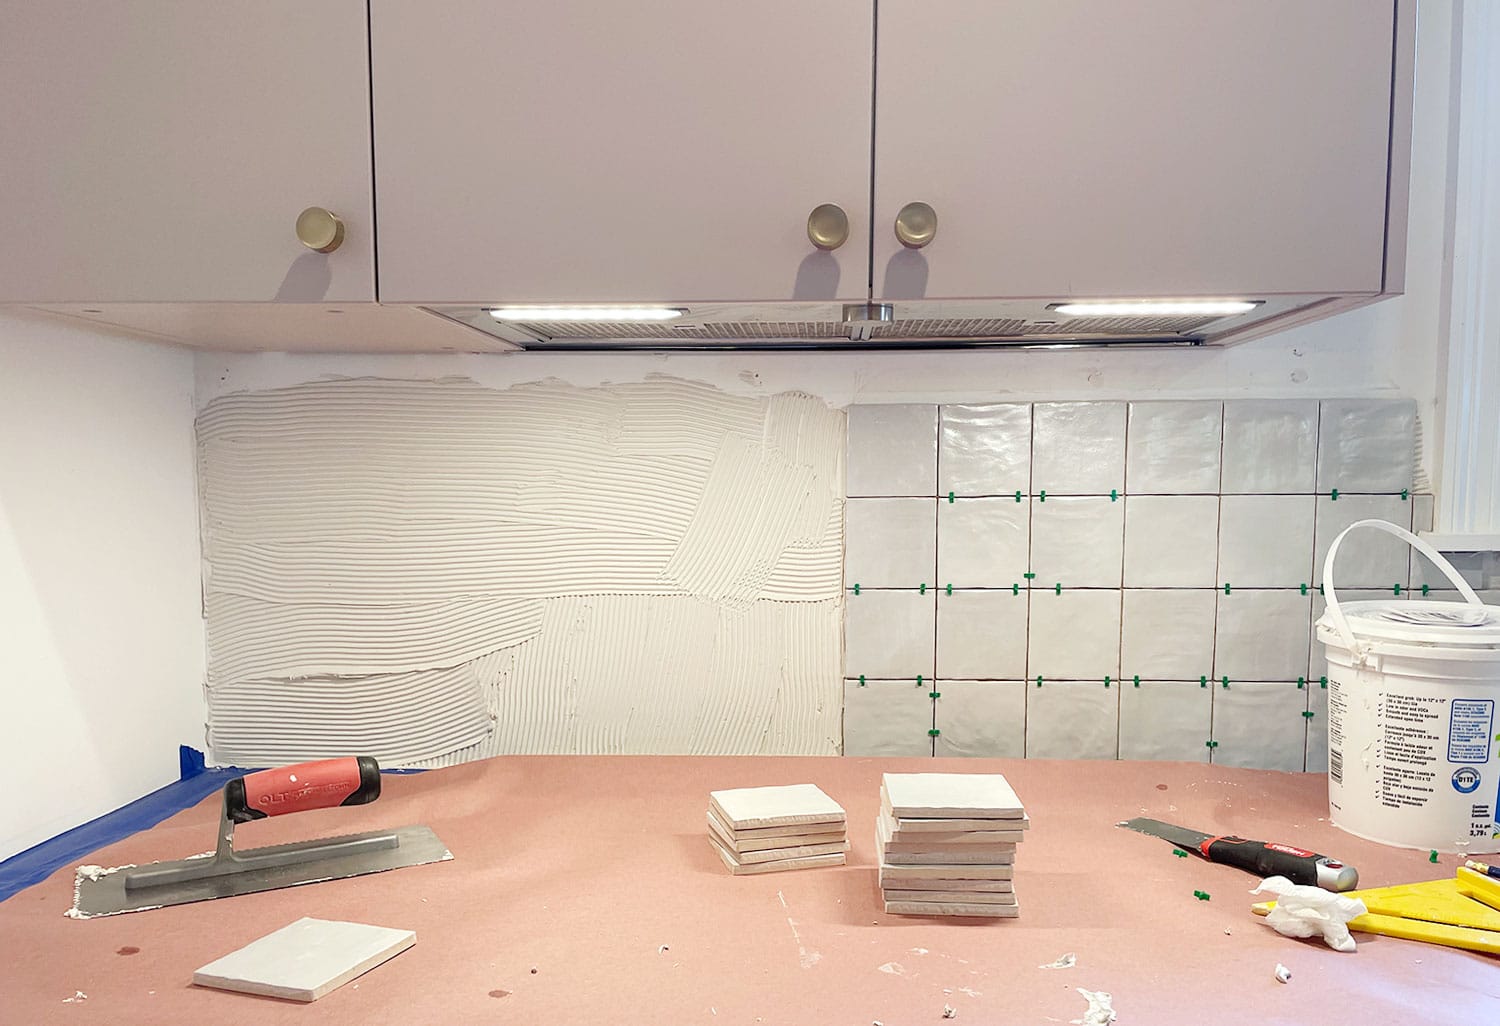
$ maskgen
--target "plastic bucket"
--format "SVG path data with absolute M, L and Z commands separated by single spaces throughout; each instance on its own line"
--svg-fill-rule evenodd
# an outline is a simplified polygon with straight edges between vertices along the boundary
M 1364 519 L 1337 536 L 1326 557 L 1323 576 L 1328 610 L 1315 626 L 1327 658 L 1330 820 L 1356 836 L 1395 846 L 1474 854 L 1500 852 L 1500 830 L 1496 821 L 1500 791 L 1500 607 L 1487 607 L 1443 556 L 1412 533 L 1385 521 Z M 1339 603 L 1334 584 L 1334 564 L 1341 541 L 1352 531 L 1365 528 L 1382 530 L 1408 542 L 1440 568 L 1468 603 L 1400 599 Z

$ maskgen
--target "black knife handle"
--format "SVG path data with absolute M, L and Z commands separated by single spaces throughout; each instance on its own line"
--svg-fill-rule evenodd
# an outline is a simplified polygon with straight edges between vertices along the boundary
M 1208 860 L 1237 867 L 1264 877 L 1283 876 L 1295 884 L 1319 886 L 1332 891 L 1348 891 L 1357 886 L 1357 874 L 1354 868 L 1317 853 L 1283 844 L 1248 840 L 1232 836 L 1206 838 L 1199 847 L 1199 853 Z

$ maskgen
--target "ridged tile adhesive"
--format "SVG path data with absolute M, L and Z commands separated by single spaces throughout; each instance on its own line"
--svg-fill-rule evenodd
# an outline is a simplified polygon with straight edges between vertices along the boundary
M 392 766 L 436 766 L 505 753 L 832 754 L 839 749 L 841 702 L 840 643 L 844 414 L 811 396 L 739 397 L 690 382 L 658 377 L 640 383 L 584 389 L 553 381 L 496 391 L 464 381 L 340 380 L 218 397 L 197 421 L 208 647 L 209 741 L 216 760 L 256 766 L 345 753 L 371 754 Z

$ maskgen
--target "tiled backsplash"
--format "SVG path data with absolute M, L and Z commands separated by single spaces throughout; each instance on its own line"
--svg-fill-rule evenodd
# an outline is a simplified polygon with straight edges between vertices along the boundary
M 846 589 L 844 753 L 851 755 L 941 755 L 1174 759 L 1293 770 L 1326 768 L 1325 695 L 1313 623 L 1322 611 L 1322 561 L 1332 541 L 1348 524 L 1371 516 L 1416 529 L 1431 528 L 1432 496 L 1413 494 L 1415 404 L 1400 400 L 1239 400 L 1207 401 L 855 406 L 849 410 L 845 582 Z M 1341 548 L 1335 578 L 1350 599 L 1452 588 L 1396 539 L 1373 531 L 1352 535 Z M 1494 584 L 1477 565 L 1466 570 L 1476 588 Z

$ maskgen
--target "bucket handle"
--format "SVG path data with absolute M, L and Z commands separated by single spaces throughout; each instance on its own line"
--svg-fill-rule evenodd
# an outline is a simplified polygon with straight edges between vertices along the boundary
M 1483 607 L 1483 602 L 1453 566 L 1439 551 L 1413 533 L 1390 522 L 1377 519 L 1366 519 L 1351 524 L 1335 538 L 1326 556 L 1323 569 L 1323 579 L 1326 591 L 1327 611 L 1334 627 L 1349 652 L 1363 659 L 1364 651 L 1358 644 L 1338 601 L 1333 579 L 1334 562 L 1341 542 L 1350 532 L 1363 527 L 1376 528 L 1405 541 L 1435 565 L 1457 589 L 1469 605 Z

